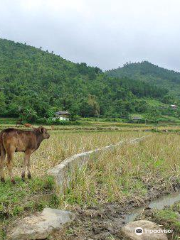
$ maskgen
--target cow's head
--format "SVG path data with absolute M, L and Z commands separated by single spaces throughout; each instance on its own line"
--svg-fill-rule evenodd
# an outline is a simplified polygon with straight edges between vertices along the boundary
M 47 133 L 47 129 L 41 126 L 38 128 L 38 131 L 42 134 L 43 138 L 44 139 L 48 139 L 50 136 L 48 132 Z

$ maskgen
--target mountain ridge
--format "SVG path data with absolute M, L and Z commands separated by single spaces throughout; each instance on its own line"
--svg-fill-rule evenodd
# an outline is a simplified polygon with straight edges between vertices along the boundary
M 85 117 L 101 116 L 110 117 L 123 117 L 133 113 L 146 113 L 151 108 L 145 98 L 150 98 L 162 102 L 171 102 L 171 97 L 169 100 L 168 90 L 161 87 L 158 88 L 150 84 L 137 80 L 131 81 L 131 79 L 125 78 L 113 77 L 109 76 L 97 67 L 90 67 L 85 63 L 76 63 L 66 60 L 59 56 L 28 45 L 11 41 L 4 39 L 0 39 L 0 115 L 4 117 L 17 117 L 24 116 L 28 117 L 28 121 L 35 121 L 40 118 L 48 118 L 53 116 L 54 112 L 60 110 L 68 110 L 72 113 Z
M 106 71 L 106 74 L 113 77 L 118 77 L 122 78 L 123 77 L 127 77 L 131 79 L 135 79 L 138 80 L 155 85 L 159 87 L 163 87 L 167 89 L 174 95 L 180 98 L 180 73 L 173 70 L 169 70 L 162 67 L 160 67 L 151 63 L 147 61 L 141 61 L 143 62 L 132 63 L 128 63 L 123 66 L 124 67 L 119 67 L 119 68 Z

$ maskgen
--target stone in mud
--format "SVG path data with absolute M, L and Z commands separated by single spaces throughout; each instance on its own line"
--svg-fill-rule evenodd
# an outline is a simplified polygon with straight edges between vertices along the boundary
M 166 235 L 163 231 L 165 229 L 160 228 L 158 225 L 153 222 L 145 220 L 141 220 L 137 221 L 131 222 L 122 227 L 121 232 L 125 240 L 168 240 L 167 236 Z M 142 230 L 142 234 L 141 232 Z
M 75 216 L 73 213 L 66 211 L 59 210 L 55 209 L 45 208 L 42 213 L 37 213 L 28 217 L 25 218 L 16 223 L 16 226 L 12 229 L 8 235 L 8 240 L 22 240 L 45 239 L 51 234 L 55 231 L 59 230 L 63 228 L 64 224 L 68 223 L 74 220 Z

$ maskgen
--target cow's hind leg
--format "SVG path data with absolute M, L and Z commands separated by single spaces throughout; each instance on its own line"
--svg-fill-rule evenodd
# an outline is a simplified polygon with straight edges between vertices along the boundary
M 15 150 L 15 148 L 13 147 L 9 147 L 7 150 L 7 166 L 10 178 L 12 183 L 15 184 L 15 182 L 12 171 L 13 165 L 13 157 Z
M 6 154 L 5 150 L 3 148 L 1 149 L 0 150 L 1 150 L 0 155 L 0 174 L 1 182 L 5 182 L 4 173 L 4 165 Z

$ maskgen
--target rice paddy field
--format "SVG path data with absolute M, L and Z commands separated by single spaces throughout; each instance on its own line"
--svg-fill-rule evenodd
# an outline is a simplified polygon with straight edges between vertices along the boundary
M 143 206 L 146 208 L 146 203 L 175 191 L 179 191 L 180 183 L 180 135 L 174 134 L 170 134 L 152 133 L 150 136 L 141 142 L 133 145 L 126 144 L 117 148 L 113 151 L 104 152 L 98 158 L 91 162 L 85 167 L 81 169 L 74 175 L 70 186 L 62 197 L 60 203 L 61 207 L 73 211 L 78 211 L 80 220 L 72 225 L 65 231 L 62 239 L 86 239 L 87 236 L 93 239 L 123 239 L 120 233 L 126 217 L 127 213 L 136 207 Z M 152 211 L 151 217 L 146 215 L 145 219 L 153 220 L 159 224 L 163 224 L 168 229 L 173 229 L 173 235 L 168 235 L 169 239 L 178 239 L 180 231 L 179 214 L 179 204 L 176 213 L 171 210 Z
M 121 239 L 117 233 L 117 231 L 123 224 L 125 213 L 138 206 L 144 206 L 146 202 L 174 191 L 179 191 L 180 181 L 180 136 L 176 127 L 164 131 L 160 127 L 159 131 L 144 131 L 140 128 L 129 127 L 119 130 L 113 130 L 99 131 L 87 129 L 83 130 L 65 129 L 50 130 L 50 139 L 44 140 L 39 149 L 33 154 L 31 159 L 32 179 L 22 182 L 20 178 L 23 159 L 23 154 L 16 153 L 14 160 L 14 172 L 17 184 L 15 186 L 11 184 L 7 175 L 5 184 L 0 183 L 0 229 L 2 239 L 6 239 L 6 233 L 11 225 L 18 219 L 37 211 L 41 211 L 44 207 L 48 206 L 53 208 L 66 209 L 73 211 L 77 214 L 78 220 L 56 235 L 50 236 L 50 239 L 64 240 L 95 239 Z M 123 140 L 128 140 L 137 138 L 144 136 L 149 136 L 140 142 L 135 144 L 127 143 L 115 148 L 114 150 L 104 152 L 100 154 L 85 166 L 74 173 L 69 187 L 65 190 L 63 194 L 59 194 L 56 188 L 53 178 L 47 175 L 47 170 L 53 167 L 72 155 L 117 143 Z M 113 225 L 119 218 L 119 228 Z M 107 230 L 110 223 L 114 228 Z M 180 230 L 175 228 L 175 231 L 180 232 Z
M 118 132 L 114 131 L 110 132 L 111 131 L 105 132 L 84 132 L 80 131 L 80 132 L 61 131 L 57 130 L 58 131 L 49 131 L 50 135 L 51 135 L 50 139 L 43 141 L 40 147 L 36 152 L 32 154 L 31 163 L 32 174 L 35 176 L 40 176 L 45 174 L 47 170 L 53 167 L 58 164 L 66 158 L 78 153 L 84 152 L 112 144 L 115 144 L 121 141 L 135 138 L 143 136 L 149 134 L 140 132 Z M 16 153 L 14 160 L 14 170 L 15 174 L 20 176 L 21 168 L 23 161 L 23 153 Z
M 115 201 L 123 204 L 131 199 L 137 200 L 137 205 L 143 202 L 150 189 L 159 185 L 161 193 L 162 191 L 171 189 L 179 183 L 180 179 L 180 135 L 172 134 L 163 134 L 153 133 L 143 140 L 142 142 L 130 145 L 128 143 L 118 147 L 112 151 L 108 151 L 101 153 L 99 157 L 90 162 L 85 168 L 79 170 L 74 177 L 72 184 L 73 188 L 68 189 L 63 202 L 66 206 L 79 204 L 83 206 L 92 206 L 98 204 L 99 202 L 103 203 L 113 202 Z

